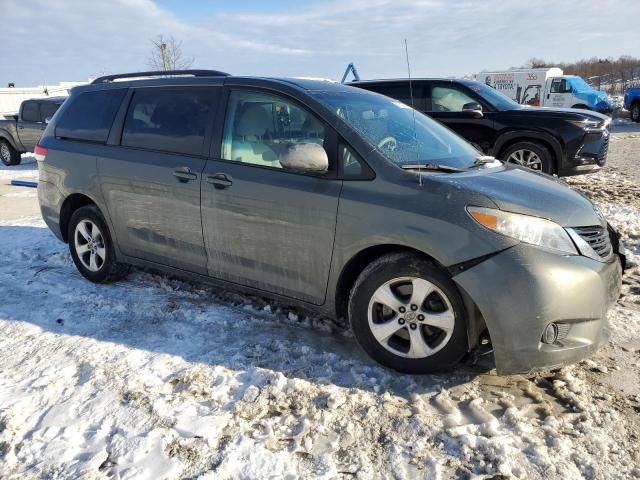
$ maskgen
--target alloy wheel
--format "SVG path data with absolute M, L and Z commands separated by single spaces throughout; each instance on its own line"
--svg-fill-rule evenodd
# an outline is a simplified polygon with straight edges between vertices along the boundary
M 7 144 L 3 142 L 1 143 L 0 144 L 0 155 L 2 159 L 3 163 L 8 164 L 11 162 L 11 153 Z
M 524 149 L 513 151 L 507 159 L 507 162 L 513 163 L 530 168 L 534 170 L 542 171 L 542 161 L 540 157 L 533 151 Z
M 410 277 L 401 277 L 386 282 L 375 291 L 369 303 L 368 310 L 369 327 L 376 340 L 387 350 L 399 356 L 416 359 L 432 356 L 443 348 L 449 341 L 453 333 L 456 319 L 451 303 L 442 290 L 432 283 L 422 278 Z
M 96 272 L 100 270 L 104 264 L 106 259 L 106 250 L 103 236 L 96 224 L 89 220 L 80 220 L 75 229 L 74 236 L 74 243 L 76 252 L 79 259 L 83 266 L 92 272 Z

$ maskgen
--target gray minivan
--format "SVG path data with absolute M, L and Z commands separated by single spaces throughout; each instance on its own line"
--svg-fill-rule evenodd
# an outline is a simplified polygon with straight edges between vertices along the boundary
M 595 350 L 606 337 L 606 311 L 619 295 L 624 257 L 617 235 L 587 199 L 552 177 L 502 163 L 481 154 L 455 133 L 402 103 L 381 95 L 328 81 L 236 77 L 212 70 L 116 75 L 98 78 L 91 85 L 76 87 L 46 129 L 35 151 L 40 170 L 39 199 L 45 222 L 59 239 L 68 243 L 76 267 L 89 281 L 108 282 L 126 273 L 125 264 L 144 266 L 273 298 L 330 316 L 348 318 L 357 341 L 378 362 L 403 372 L 424 373 L 454 366 L 469 352 L 493 348 L 498 373 L 507 374 L 557 366 L 577 361 Z

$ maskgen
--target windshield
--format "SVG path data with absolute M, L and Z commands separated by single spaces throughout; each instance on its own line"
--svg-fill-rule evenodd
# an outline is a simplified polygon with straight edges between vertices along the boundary
M 568 82 L 572 88 L 574 92 L 590 91 L 594 90 L 583 78 L 575 76 L 577 77 L 569 77 Z
M 324 91 L 313 93 L 318 100 L 333 111 L 362 136 L 365 140 L 397 165 L 436 164 L 459 168 L 469 167 L 480 154 L 477 150 L 456 134 L 423 114 L 400 102 L 378 94 L 353 88 L 353 91 Z
M 477 82 L 468 82 L 467 86 L 483 98 L 488 103 L 498 110 L 503 111 L 523 108 L 522 106 L 499 91 L 487 85 Z

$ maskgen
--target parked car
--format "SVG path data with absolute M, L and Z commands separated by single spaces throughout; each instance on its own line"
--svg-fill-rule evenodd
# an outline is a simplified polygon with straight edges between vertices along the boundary
M 630 112 L 630 118 L 635 122 L 640 122 L 640 87 L 626 89 L 624 93 L 624 108 Z
M 368 80 L 350 83 L 354 86 L 386 95 L 411 105 L 411 89 L 415 108 L 439 121 L 462 136 L 483 152 L 501 159 L 547 173 L 568 176 L 596 171 L 605 165 L 608 151 L 610 118 L 604 115 L 583 110 L 536 108 L 522 106 L 487 85 L 470 80 L 458 79 L 416 79 L 409 83 L 408 79 L 393 80 Z
M 593 352 L 606 336 L 606 311 L 619 294 L 622 265 L 617 236 L 587 199 L 553 178 L 480 156 L 476 149 L 437 122 L 388 97 L 336 83 L 309 80 L 235 77 L 212 71 L 160 72 L 161 78 L 128 80 L 143 73 L 97 78 L 90 86 L 77 87 L 49 124 L 36 149 L 40 178 L 38 193 L 43 219 L 60 240 L 67 242 L 77 269 L 91 282 L 109 282 L 123 275 L 128 264 L 140 265 L 272 298 L 329 316 L 348 318 L 359 345 L 380 363 L 403 372 L 422 373 L 447 368 L 491 339 L 499 374 L 522 372 L 574 362 Z
M 32 152 L 48 121 L 63 103 L 66 97 L 50 97 L 48 98 L 28 100 L 22 103 L 18 114 L 5 120 L 0 119 L 0 160 L 7 166 L 21 164 L 21 153 Z
M 603 113 L 611 113 L 611 107 L 607 93 L 596 90 L 581 77 L 574 75 L 564 75 L 561 68 L 520 69 L 492 72 L 481 72 L 476 75 L 477 80 L 496 89 L 518 103 L 534 106 L 542 106 L 591 110 Z

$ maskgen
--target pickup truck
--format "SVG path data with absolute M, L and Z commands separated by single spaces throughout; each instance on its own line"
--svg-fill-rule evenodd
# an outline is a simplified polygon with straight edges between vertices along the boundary
M 631 119 L 635 122 L 640 122 L 640 87 L 626 89 L 624 95 L 624 108 L 630 112 Z
M 48 97 L 46 98 L 25 100 L 20 106 L 19 113 L 2 120 L 0 116 L 0 159 L 5 166 L 18 165 L 21 161 L 21 153 L 32 151 L 50 119 L 66 99 L 66 97 Z

